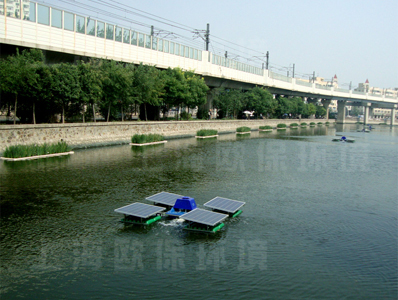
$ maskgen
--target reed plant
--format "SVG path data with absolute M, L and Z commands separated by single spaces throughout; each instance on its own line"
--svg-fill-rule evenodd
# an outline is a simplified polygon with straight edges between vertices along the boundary
M 67 144 L 67 143 L 62 141 L 57 143 L 49 144 L 45 143 L 40 145 L 35 144 L 29 145 L 16 145 L 7 147 L 2 155 L 7 158 L 17 158 L 35 156 L 50 154 L 69 152 L 71 149 Z
M 164 136 L 159 134 L 136 134 L 131 138 L 131 142 L 135 144 L 140 144 L 156 142 L 162 141 L 164 140 Z
M 218 131 L 213 129 L 200 129 L 202 130 L 198 130 L 196 134 L 198 136 L 210 136 L 217 135 Z
M 316 123 L 319 125 L 323 125 L 323 123 L 321 122 Z
M 269 129 L 273 129 L 272 126 L 267 125 L 265 126 L 261 126 L 258 128 L 264 130 Z
M 310 126 L 313 126 L 317 124 L 314 122 L 310 122 Z
M 329 125 L 331 123 L 328 121 L 324 123 L 326 124 L 324 125 Z
M 240 127 L 239 126 L 236 130 L 236 132 L 242 133 L 243 132 L 249 132 L 252 130 L 248 127 L 244 126 Z
M 299 126 L 298 123 L 292 123 L 291 122 L 290 127 L 298 127 Z
M 282 129 L 287 127 L 287 125 L 283 123 L 279 123 L 281 124 L 277 124 L 277 128 Z
M 303 126 L 307 126 L 307 123 L 305 122 L 303 122 L 299 125 Z

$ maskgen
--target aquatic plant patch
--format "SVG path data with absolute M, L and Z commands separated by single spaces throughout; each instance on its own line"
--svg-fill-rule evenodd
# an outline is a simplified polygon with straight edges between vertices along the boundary
M 248 127 L 244 126 L 240 127 L 239 126 L 236 130 L 237 133 L 248 133 L 252 130 Z
M 218 132 L 217 130 L 211 129 L 201 129 L 196 132 L 196 136 L 200 137 L 211 136 L 216 136 Z
M 163 142 L 164 140 L 164 136 L 159 134 L 134 134 L 136 135 L 132 136 L 131 141 L 132 144 L 145 144 L 157 142 Z
M 265 126 L 260 126 L 259 129 L 262 130 L 272 130 L 273 129 L 272 126 L 267 125 Z
M 277 128 L 280 129 L 286 129 L 287 125 L 283 123 L 279 123 L 281 124 L 277 124 Z
M 38 156 L 53 154 L 70 152 L 72 148 L 68 146 L 66 142 L 57 142 L 59 143 L 47 144 L 47 143 L 40 145 L 35 144 L 31 145 L 16 145 L 7 147 L 3 153 L 3 157 L 8 158 L 18 158 Z

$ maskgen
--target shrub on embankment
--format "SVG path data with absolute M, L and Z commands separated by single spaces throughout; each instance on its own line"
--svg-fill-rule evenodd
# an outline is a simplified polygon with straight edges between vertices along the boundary
M 10 158 L 17 158 L 34 156 L 50 154 L 69 152 L 72 149 L 64 142 L 57 142 L 59 143 L 36 145 L 38 144 L 28 145 L 16 145 L 7 147 L 3 153 L 3 157 Z

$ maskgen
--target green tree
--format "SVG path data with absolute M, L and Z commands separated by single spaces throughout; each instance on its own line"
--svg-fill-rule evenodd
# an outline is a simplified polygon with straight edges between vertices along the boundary
M 232 89 L 220 88 L 216 90 L 213 107 L 217 108 L 218 112 L 221 117 L 229 117 L 231 114 L 236 119 L 238 112 L 242 110 L 244 105 L 243 98 L 244 100 L 244 94 L 241 89 Z
M 184 72 L 184 75 L 188 86 L 190 97 L 186 100 L 185 104 L 190 108 L 194 108 L 198 106 L 206 104 L 207 100 L 207 92 L 209 89 L 204 80 L 204 79 L 197 75 L 192 71 L 186 71 L 188 72 Z
M 36 72 L 36 64 L 39 64 L 43 62 L 43 55 L 41 51 L 36 49 L 22 51 L 21 55 L 17 49 L 16 55 L 9 56 L 2 64 L 2 82 L 1 86 L 2 91 L 14 95 L 14 123 L 15 125 L 18 111 L 17 109 L 18 105 L 18 96 L 25 95 L 30 91 L 28 86 L 35 86 L 38 80 L 38 75 Z
M 77 66 L 69 64 L 61 63 L 62 64 L 53 65 L 50 70 L 52 75 L 52 79 L 51 90 L 54 102 L 56 106 L 57 112 L 61 113 L 62 119 L 62 123 L 66 122 L 65 121 L 65 111 L 73 105 L 77 104 L 80 94 L 81 90 L 79 80 L 79 71 Z
M 316 112 L 316 106 L 314 104 L 310 103 L 309 103 L 307 107 L 308 112 L 308 116 L 309 114 L 310 116 L 315 114 Z
M 250 90 L 245 93 L 246 104 L 245 105 L 247 110 L 254 111 L 258 114 L 273 114 L 277 106 L 277 102 L 273 98 L 272 94 L 267 90 L 263 88 L 256 86 Z
M 93 121 L 96 122 L 96 110 L 95 108 L 99 103 L 102 97 L 102 76 L 99 67 L 99 60 L 92 60 L 87 63 L 80 61 L 78 65 L 79 76 L 80 86 L 81 91 L 79 99 L 81 104 L 85 106 L 91 104 L 93 117 Z M 85 122 L 85 109 L 83 109 L 83 122 Z
M 291 102 L 289 98 L 279 96 L 276 98 L 278 105 L 275 111 L 275 112 L 278 118 L 282 118 L 285 114 L 287 114 L 291 113 Z
M 103 92 L 102 96 L 102 100 L 100 104 L 101 113 L 104 117 L 106 114 L 106 121 L 109 122 L 111 115 L 112 110 L 112 118 L 116 118 L 116 105 L 121 102 L 122 97 L 127 97 L 131 87 L 131 82 L 130 78 L 125 71 L 123 65 L 111 60 L 103 60 L 100 65 L 100 69 L 102 72 L 102 88 Z
M 316 115 L 320 117 L 322 117 L 326 115 L 327 111 L 324 107 L 320 105 L 321 106 L 316 106 Z
M 160 107 L 162 101 L 162 97 L 164 93 L 164 78 L 160 70 L 152 66 L 144 65 L 142 63 L 136 67 L 133 78 L 132 87 L 132 92 L 134 99 L 135 103 L 144 105 L 145 120 L 148 120 L 147 113 L 147 104 Z
M 191 96 L 189 86 L 186 79 L 183 71 L 179 68 L 175 68 L 173 69 L 169 68 L 163 72 L 164 78 L 164 87 L 165 93 L 163 97 L 165 105 L 178 107 L 178 111 L 183 103 L 188 103 Z

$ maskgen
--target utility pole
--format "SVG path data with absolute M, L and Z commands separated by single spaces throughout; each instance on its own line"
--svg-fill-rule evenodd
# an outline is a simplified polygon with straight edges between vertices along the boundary
M 313 71 L 313 84 L 315 81 L 315 71 Z
M 269 65 L 269 51 L 267 51 L 266 56 L 266 68 L 268 71 Z
M 295 76 L 295 64 L 293 64 L 293 71 L 292 78 L 296 77 Z
M 262 69 L 264 69 L 264 63 L 262 63 Z
M 207 24 L 207 29 L 205 34 L 206 46 L 206 51 L 209 51 L 209 47 L 210 39 L 209 40 L 210 32 L 210 26 L 208 22 Z
M 349 90 L 351 90 L 352 86 L 352 81 L 350 81 Z
M 151 27 L 151 31 L 150 35 L 153 36 L 154 34 L 154 27 L 153 24 Z
M 225 51 L 225 59 L 229 58 L 228 57 L 228 51 Z

